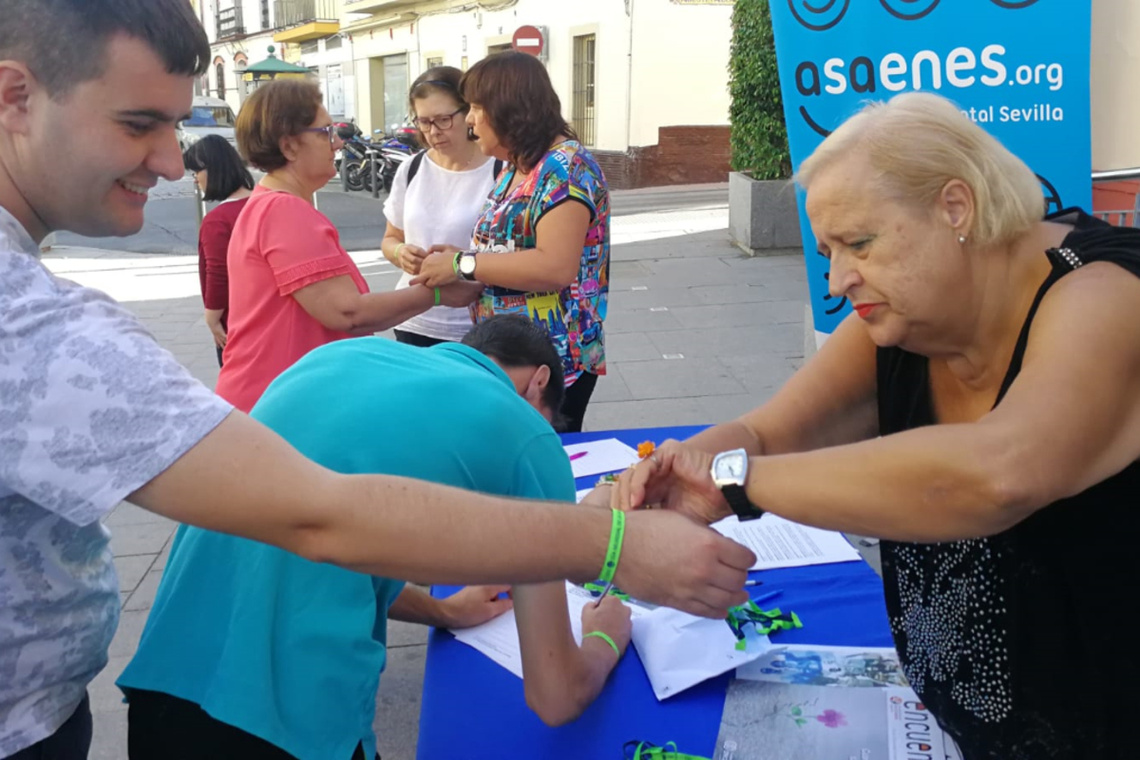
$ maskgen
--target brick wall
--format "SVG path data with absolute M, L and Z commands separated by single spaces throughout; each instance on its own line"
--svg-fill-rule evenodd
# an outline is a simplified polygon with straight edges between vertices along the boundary
M 632 147 L 626 152 L 610 151 L 592 151 L 607 178 L 609 186 L 614 189 L 623 189 L 681 184 L 725 182 L 730 168 L 729 126 L 671 126 L 659 128 L 659 140 L 657 145 Z

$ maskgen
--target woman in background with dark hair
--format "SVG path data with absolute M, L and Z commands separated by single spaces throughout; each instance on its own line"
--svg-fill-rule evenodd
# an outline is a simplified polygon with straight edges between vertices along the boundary
M 192 145 L 182 154 L 185 168 L 194 174 L 196 183 L 206 202 L 219 202 L 218 206 L 205 215 L 199 231 L 199 275 L 205 311 L 205 321 L 213 336 L 220 367 L 227 334 L 228 280 L 226 257 L 229 242 L 235 223 L 254 187 L 254 180 L 235 149 L 220 135 L 207 135 Z
M 459 279 L 483 282 L 485 290 L 472 309 L 477 322 L 504 313 L 524 313 L 547 329 L 562 359 L 566 394 L 561 413 L 566 431 L 581 431 L 587 405 L 599 375 L 606 373 L 602 325 L 607 309 L 610 250 L 608 189 L 600 167 L 561 115 L 561 104 L 542 63 L 526 53 L 506 52 L 480 60 L 462 77 L 461 94 L 470 106 L 466 122 L 484 154 L 510 162 L 494 188 L 474 229 L 472 250 L 464 251 L 452 245 L 434 245 L 413 282 L 436 287 Z

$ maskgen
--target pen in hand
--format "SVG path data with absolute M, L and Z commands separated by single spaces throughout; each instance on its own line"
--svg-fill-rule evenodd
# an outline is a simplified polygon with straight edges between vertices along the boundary
M 613 587 L 613 580 L 607 583 L 594 605 L 595 608 L 599 606 L 604 598 L 607 596 Z

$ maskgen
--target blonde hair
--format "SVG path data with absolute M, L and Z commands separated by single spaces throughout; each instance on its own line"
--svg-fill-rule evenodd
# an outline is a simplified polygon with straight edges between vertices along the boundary
M 876 181 L 891 198 L 931 210 L 946 183 L 957 178 L 970 187 L 974 197 L 974 221 L 968 233 L 972 242 L 979 245 L 1006 244 L 1027 231 L 1044 216 L 1045 202 L 1041 184 L 1027 165 L 976 124 L 948 99 L 930 93 L 912 92 L 895 96 L 888 101 L 868 104 L 825 139 L 801 166 L 795 180 L 806 190 L 817 173 L 843 157 L 858 152 L 867 156 L 876 172 Z

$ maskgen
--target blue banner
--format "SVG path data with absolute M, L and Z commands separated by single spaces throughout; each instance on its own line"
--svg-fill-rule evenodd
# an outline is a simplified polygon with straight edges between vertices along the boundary
M 952 100 L 970 117 L 1028 164 L 1040 179 L 1050 212 L 1069 205 L 1091 208 L 1090 64 L 1091 0 L 770 0 L 782 94 L 793 168 L 810 155 L 823 139 L 867 101 L 884 101 L 901 92 L 917 90 L 936 92 Z M 828 296 L 828 261 L 818 254 L 805 212 L 803 191 L 796 189 L 816 334 L 830 334 L 851 309 L 845 299 Z

